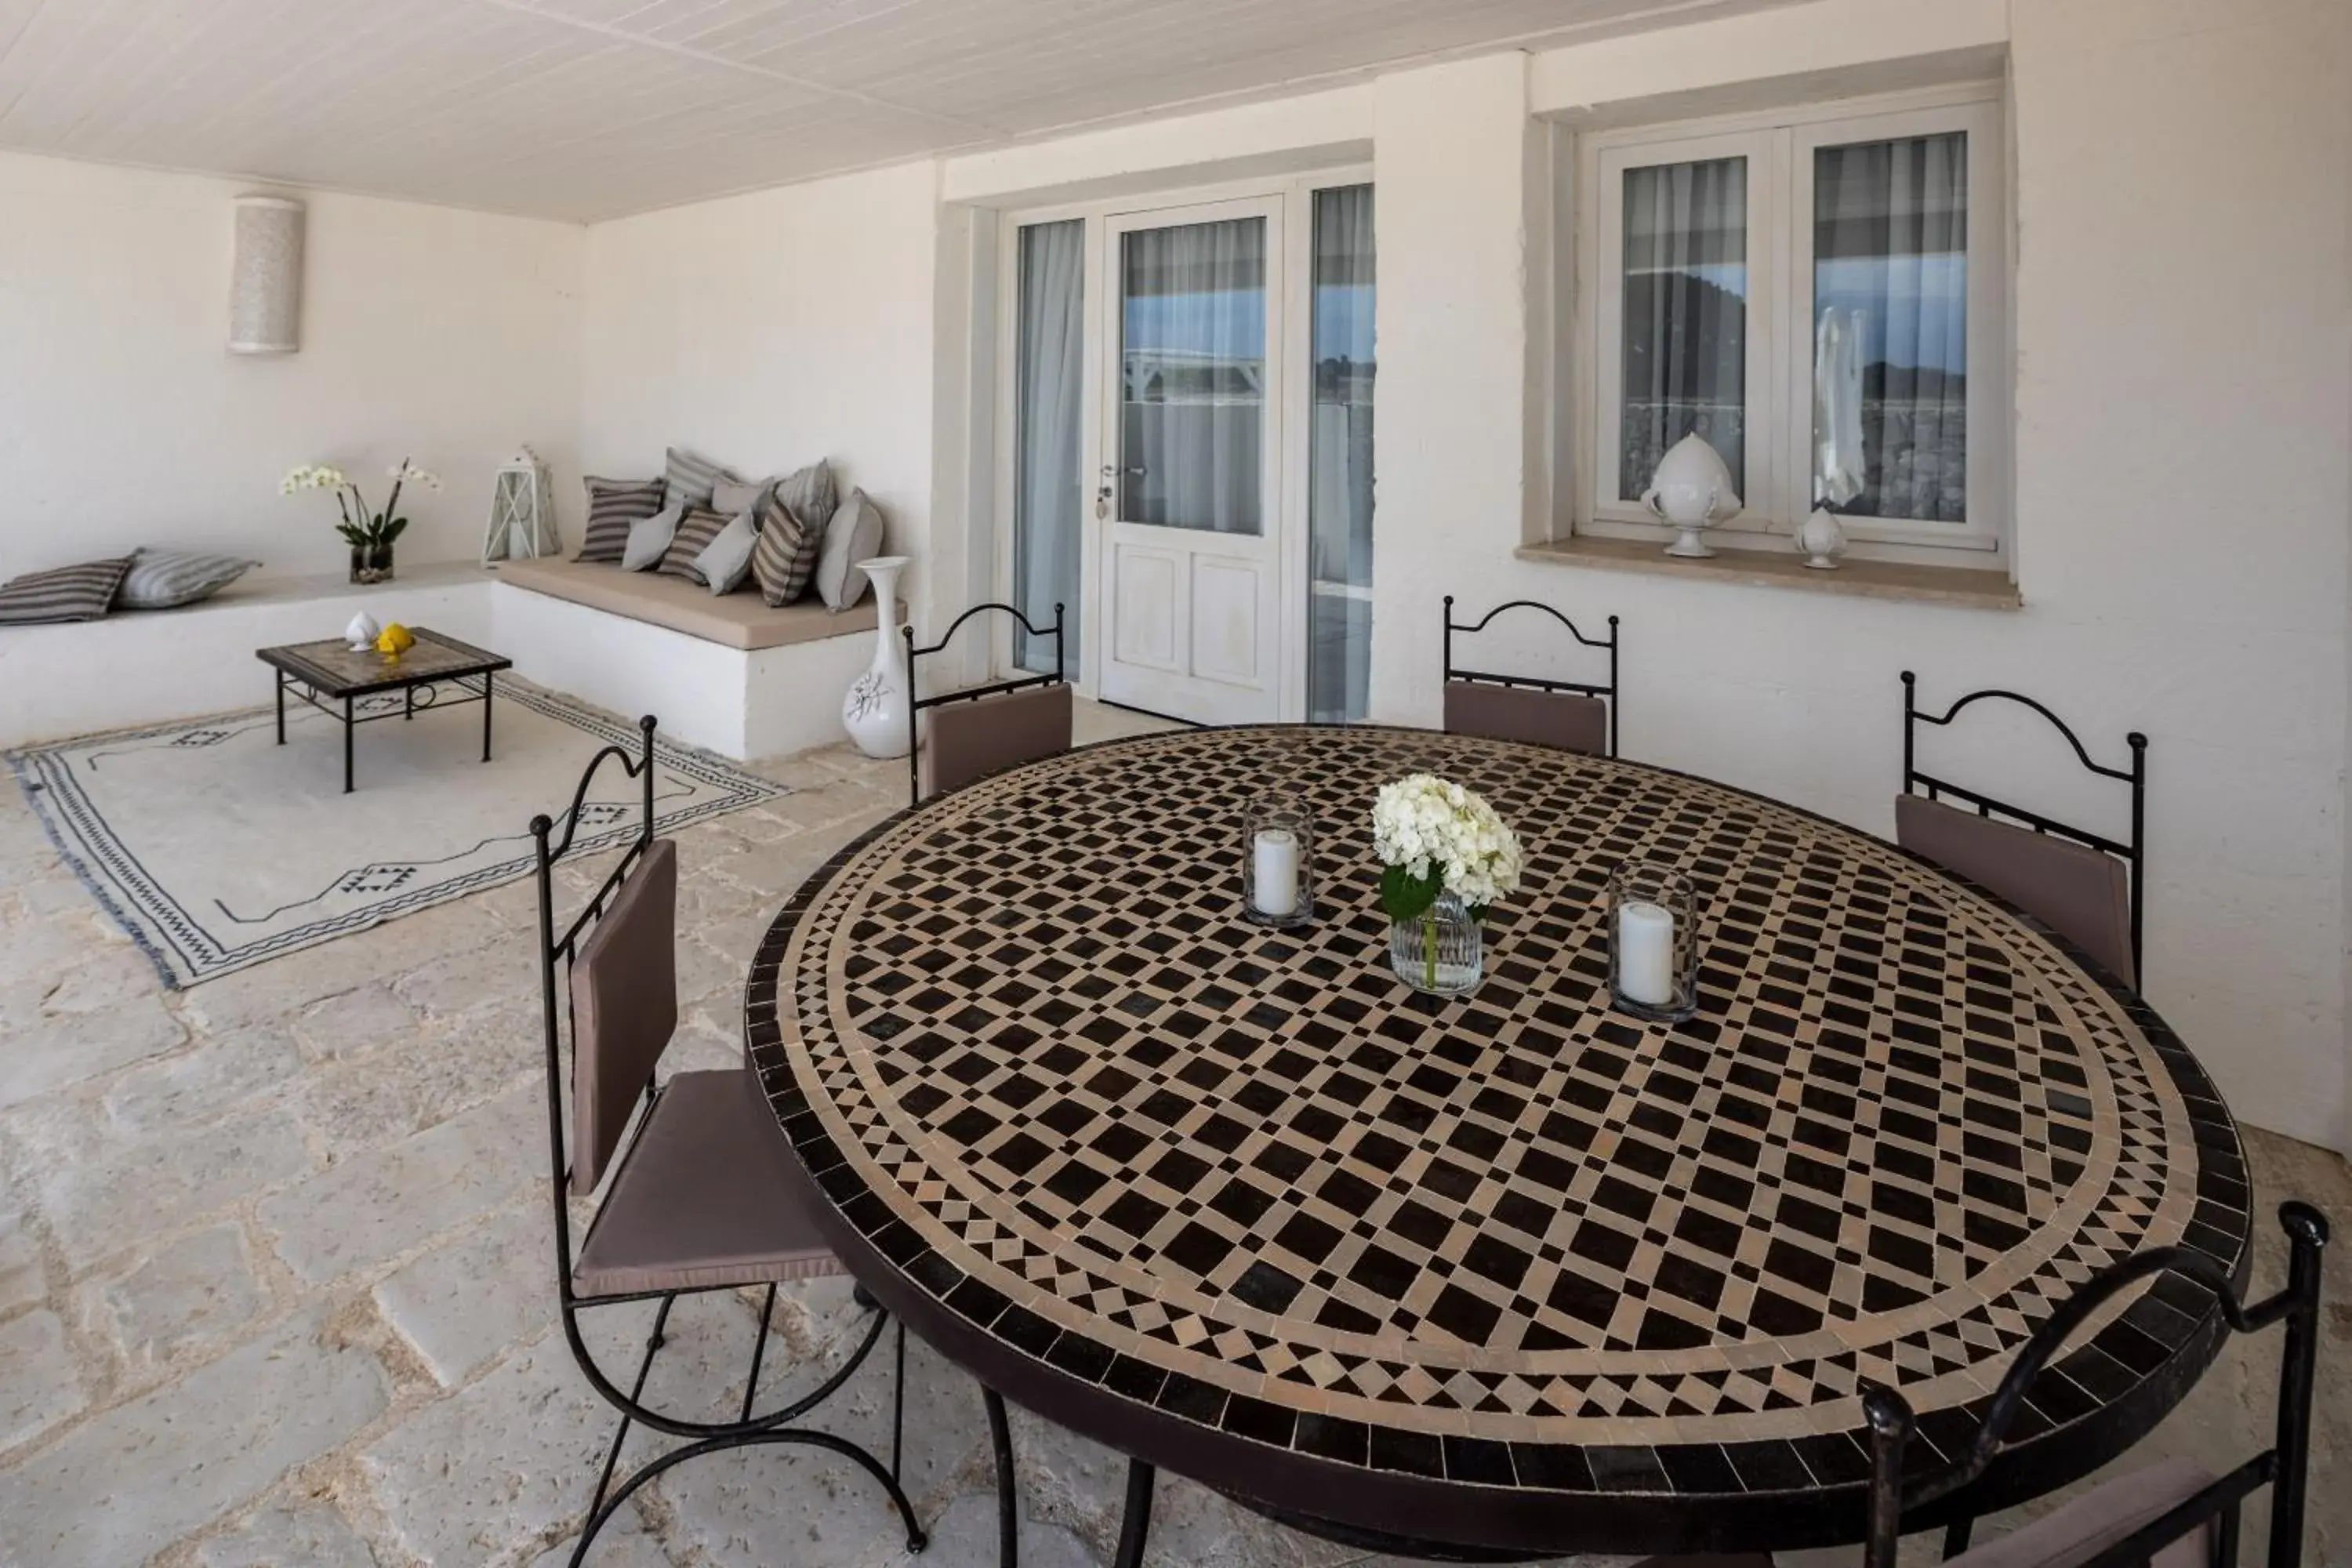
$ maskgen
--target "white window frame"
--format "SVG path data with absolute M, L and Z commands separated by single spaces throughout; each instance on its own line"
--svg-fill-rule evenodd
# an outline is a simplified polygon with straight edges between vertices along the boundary
M 2000 84 L 1983 83 L 1707 120 L 1590 132 L 1580 137 L 1574 163 L 1576 226 L 1570 424 L 1564 444 L 1570 457 L 1564 531 L 1664 541 L 1672 532 L 1618 494 L 1618 424 L 1622 400 L 1622 192 L 1626 168 L 1737 156 L 1748 157 L 1748 479 L 1742 515 L 1709 531 L 1719 543 L 1766 549 L 1762 534 L 1788 535 L 1811 509 L 1812 173 L 1816 148 L 1960 131 L 1969 134 L 1968 514 L 1965 523 L 1842 515 L 1841 523 L 1863 557 L 1981 568 L 2009 565 L 2011 384 L 2007 130 Z

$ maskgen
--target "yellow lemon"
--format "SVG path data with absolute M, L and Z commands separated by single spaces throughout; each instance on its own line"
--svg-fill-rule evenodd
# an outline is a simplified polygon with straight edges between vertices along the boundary
M 385 626 L 375 642 L 376 650 L 388 657 L 395 658 L 415 646 L 415 638 L 404 626 L 395 623 Z

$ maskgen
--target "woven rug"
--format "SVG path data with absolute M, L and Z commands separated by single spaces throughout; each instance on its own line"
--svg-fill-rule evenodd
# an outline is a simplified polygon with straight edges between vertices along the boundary
M 269 708 L 76 739 L 8 752 L 7 761 L 61 854 L 109 913 L 153 960 L 169 987 L 182 988 L 532 873 L 531 816 L 548 813 L 559 836 L 581 772 L 603 745 L 621 744 L 634 758 L 642 742 L 634 724 L 504 675 L 496 681 L 495 760 L 482 763 L 480 708 L 469 705 L 365 724 L 355 731 L 357 791 L 343 795 L 341 721 L 289 701 L 287 744 L 278 746 Z M 657 740 L 656 815 L 665 833 L 789 792 L 722 759 Z M 642 784 L 608 762 L 582 807 L 578 847 L 621 844 L 637 829 Z M 362 700 L 361 712 L 397 712 L 404 699 L 396 692 Z

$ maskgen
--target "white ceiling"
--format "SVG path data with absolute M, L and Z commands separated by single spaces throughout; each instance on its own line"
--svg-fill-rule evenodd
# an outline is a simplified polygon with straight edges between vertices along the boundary
M 1778 0 L 0 0 L 0 147 L 164 168 L 187 169 L 586 222 L 774 184 L 1350 76 L 1403 60 L 1651 26 Z

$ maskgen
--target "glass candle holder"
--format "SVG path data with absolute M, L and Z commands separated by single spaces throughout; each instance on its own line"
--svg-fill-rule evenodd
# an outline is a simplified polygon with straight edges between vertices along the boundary
M 1302 803 L 1291 796 L 1272 795 L 1256 800 L 1245 815 L 1242 840 L 1243 913 L 1252 922 L 1283 930 L 1304 925 L 1313 919 L 1314 878 L 1313 873 L 1314 820 Z
M 1611 875 L 1608 916 L 1611 950 L 1611 984 L 1614 1005 L 1621 1011 L 1652 1021 L 1680 1022 L 1696 1012 L 1696 889 L 1692 879 L 1675 867 L 1636 861 L 1622 865 Z

